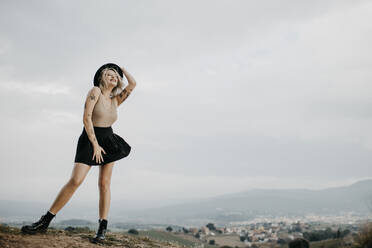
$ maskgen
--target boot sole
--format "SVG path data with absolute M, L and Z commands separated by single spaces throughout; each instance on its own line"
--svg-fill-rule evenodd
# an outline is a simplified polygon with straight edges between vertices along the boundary
M 22 233 L 27 234 L 39 234 L 37 233 L 43 234 L 47 232 L 47 230 L 35 230 L 35 231 L 24 229 L 23 228 L 21 229 Z
M 96 243 L 103 244 L 105 240 L 97 239 L 95 238 L 91 238 L 91 242 L 94 243 L 95 243 L 98 244 Z

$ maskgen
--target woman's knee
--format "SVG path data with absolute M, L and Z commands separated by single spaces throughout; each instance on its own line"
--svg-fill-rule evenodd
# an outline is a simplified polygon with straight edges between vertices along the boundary
M 98 182 L 98 186 L 100 190 L 102 190 L 106 191 L 110 189 L 110 180 L 106 178 L 100 178 Z
M 70 179 L 68 183 L 71 186 L 76 187 L 80 186 L 80 185 L 83 181 L 91 167 L 91 166 L 88 165 L 83 163 L 75 163 Z
M 68 183 L 69 185 L 75 187 L 79 187 L 83 181 L 84 180 L 79 178 L 73 177 L 71 178 L 70 179 Z

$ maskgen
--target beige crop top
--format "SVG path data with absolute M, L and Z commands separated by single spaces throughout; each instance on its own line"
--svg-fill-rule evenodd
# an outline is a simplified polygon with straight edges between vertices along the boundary
M 92 120 L 93 126 L 100 127 L 108 127 L 112 125 L 117 119 L 117 103 L 115 99 L 111 97 L 109 102 L 101 93 L 93 109 L 92 114 Z

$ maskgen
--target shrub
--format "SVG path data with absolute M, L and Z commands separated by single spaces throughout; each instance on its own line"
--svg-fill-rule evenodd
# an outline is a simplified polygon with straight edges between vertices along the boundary
M 208 227 L 209 230 L 216 230 L 216 229 L 213 223 L 209 223 L 205 226 Z
M 81 233 L 90 232 L 90 228 L 88 227 L 75 227 L 69 226 L 67 227 L 63 230 L 73 233 Z
M 128 233 L 137 235 L 140 233 L 135 229 L 130 229 L 129 228 Z
M 337 238 L 337 232 L 332 230 L 332 229 L 328 227 L 324 230 L 316 230 L 309 232 L 304 232 L 303 235 L 304 238 L 312 242 L 313 241 L 319 241 L 328 239 L 332 239 Z M 348 234 L 344 232 L 342 233 L 340 233 L 340 237 L 344 237 L 342 236 Z
M 285 239 L 280 238 L 277 240 L 277 244 L 285 244 L 286 243 Z
M 296 238 L 298 239 L 294 239 L 294 240 L 289 242 L 288 247 L 291 248 L 309 248 L 310 246 L 310 244 L 308 240 L 301 238 Z

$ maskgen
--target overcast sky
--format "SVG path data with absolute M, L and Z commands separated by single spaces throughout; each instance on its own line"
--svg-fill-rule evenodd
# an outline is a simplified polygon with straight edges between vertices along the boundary
M 83 128 L 82 116 L 85 97 L 91 87 L 94 74 L 103 63 L 113 62 L 125 67 L 136 78 L 137 86 L 131 95 L 118 109 L 118 119 L 113 125 L 114 132 L 124 138 L 132 147 L 131 155 L 115 163 L 111 183 L 112 201 L 125 200 L 133 204 L 147 201 L 148 206 L 161 202 L 198 197 L 206 197 L 256 188 L 302 188 L 317 189 L 349 184 L 372 176 L 371 162 L 372 156 L 372 1 L 339 0 L 301 1 L 296 0 L 238 1 L 9 1 L 0 2 L 0 60 L 1 150 L 0 199 L 44 200 L 51 203 L 71 175 L 77 142 Z M 92 167 L 86 179 L 74 195 L 74 201 L 98 200 L 98 167 Z

